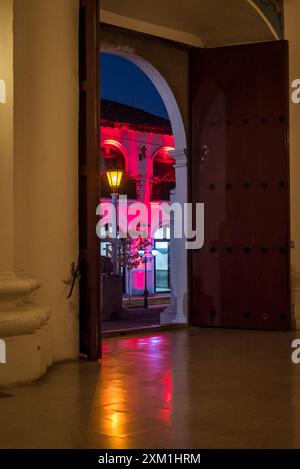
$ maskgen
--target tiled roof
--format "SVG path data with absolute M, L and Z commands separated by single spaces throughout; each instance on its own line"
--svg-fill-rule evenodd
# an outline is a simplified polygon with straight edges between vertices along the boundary
M 164 118 L 134 107 L 108 100 L 102 99 L 101 102 L 101 125 L 106 126 L 115 127 L 123 124 L 127 124 L 129 128 L 142 131 L 172 135 L 172 128 L 169 120 Z

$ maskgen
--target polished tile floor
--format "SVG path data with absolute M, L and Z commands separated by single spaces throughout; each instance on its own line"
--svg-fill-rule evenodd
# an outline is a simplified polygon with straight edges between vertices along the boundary
M 293 365 L 290 358 L 292 338 L 300 337 L 299 333 L 287 333 L 198 329 L 192 328 L 139 336 L 104 340 L 104 356 L 101 366 L 91 363 L 75 362 L 56 365 L 41 382 L 4 391 L 14 396 L 0 398 L 0 448 L 6 448 L 152 448 L 220 448 L 243 447 L 276 448 L 281 447 L 300 448 L 300 365 Z
M 102 329 L 104 332 L 142 328 L 142 327 L 159 326 L 160 324 L 160 315 L 162 311 L 166 308 L 166 305 L 162 306 L 153 305 L 149 305 L 149 309 L 145 309 L 141 307 L 137 308 L 127 308 L 127 315 L 126 319 L 118 320 L 106 320 L 102 322 Z

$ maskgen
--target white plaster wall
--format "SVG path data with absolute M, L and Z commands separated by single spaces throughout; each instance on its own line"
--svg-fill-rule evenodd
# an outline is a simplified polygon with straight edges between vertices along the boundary
M 14 0 L 14 54 L 15 94 L 14 138 L 15 146 L 15 269 L 18 273 L 26 272 L 42 281 L 42 287 L 32 295 L 32 299 L 38 304 L 46 305 L 52 309 L 51 324 L 54 355 L 55 361 L 78 356 L 78 291 L 76 290 L 71 300 L 65 300 L 69 289 L 61 280 L 68 278 L 71 261 L 76 260 L 78 253 L 78 174 L 77 170 L 78 112 L 78 0 Z
M 0 0 L 0 79 L 4 80 L 6 88 L 6 101 L 4 104 L 0 103 L 0 201 L 0 275 L 11 271 L 13 260 L 13 244 L 8 242 L 13 238 L 13 211 L 12 207 L 13 199 L 13 180 L 12 176 L 13 172 L 13 33 L 12 29 L 13 19 L 13 0 Z M 12 177 L 5 177 L 8 175 Z

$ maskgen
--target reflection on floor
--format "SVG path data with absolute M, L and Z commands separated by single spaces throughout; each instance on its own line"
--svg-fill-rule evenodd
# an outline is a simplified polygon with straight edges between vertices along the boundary
M 196 329 L 191 328 L 155 334 L 105 340 L 102 365 L 92 363 L 76 362 L 57 365 L 40 383 L 7 390 L 13 397 L 0 400 L 0 448 L 45 448 L 50 447 L 67 448 L 202 448 L 260 447 L 269 448 L 300 448 L 300 365 L 293 365 L 290 359 L 292 338 L 300 337 L 300 333 L 289 333 Z
M 128 314 L 128 318 L 121 320 L 107 321 L 103 321 L 102 326 L 102 331 L 111 331 L 132 329 L 148 327 L 153 326 L 158 326 L 160 323 L 160 314 L 166 307 L 166 305 L 162 306 L 151 306 L 147 309 L 141 308 L 127 308 Z

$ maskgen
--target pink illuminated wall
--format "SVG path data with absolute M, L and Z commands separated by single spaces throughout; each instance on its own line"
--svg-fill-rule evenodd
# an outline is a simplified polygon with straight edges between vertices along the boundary
M 170 150 L 174 149 L 174 140 L 172 135 L 129 129 L 127 123 L 116 123 L 115 127 L 101 126 L 101 143 L 101 148 L 110 147 L 121 152 L 125 159 L 125 168 L 126 176 L 137 181 L 137 199 L 152 207 L 153 212 L 158 209 L 159 200 L 151 201 L 151 187 L 153 180 L 153 164 L 156 157 L 160 155 L 172 162 L 172 158 L 169 154 Z M 130 275 L 131 290 L 132 294 L 143 294 L 144 286 L 144 265 L 140 265 L 138 268 L 133 270 Z M 154 266 L 152 262 L 147 265 L 148 281 L 148 289 L 150 294 L 154 292 Z M 148 225 L 148 220 L 143 220 L 144 225 Z M 129 204 L 136 200 L 128 200 Z

